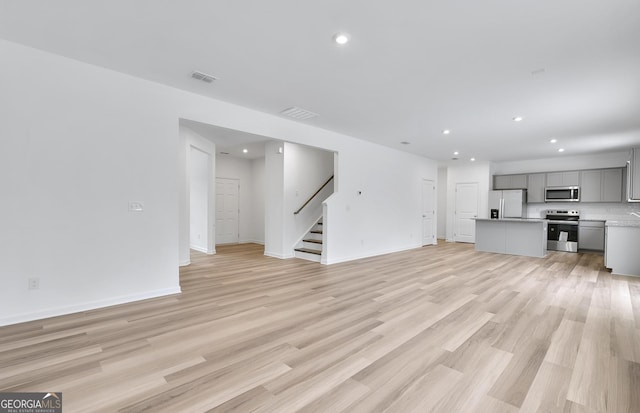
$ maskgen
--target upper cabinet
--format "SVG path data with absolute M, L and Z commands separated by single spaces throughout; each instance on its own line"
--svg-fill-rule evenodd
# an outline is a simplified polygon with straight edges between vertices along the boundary
M 555 172 L 546 174 L 546 187 L 557 187 L 578 186 L 580 182 L 580 171 L 566 171 L 564 172 Z
M 592 170 L 580 171 L 581 187 L 580 202 L 621 202 L 623 193 L 623 168 L 612 168 L 614 169 Z
M 527 174 L 519 174 L 517 175 L 494 175 L 494 183 L 493 187 L 495 190 L 514 189 L 527 189 Z
M 630 202 L 640 202 L 640 147 L 638 148 L 633 148 L 630 152 L 630 158 L 628 162 L 627 177 L 627 200 Z
M 545 192 L 544 192 L 546 184 L 546 173 L 539 173 L 535 174 L 528 174 L 527 197 L 529 203 L 541 203 L 545 202 Z

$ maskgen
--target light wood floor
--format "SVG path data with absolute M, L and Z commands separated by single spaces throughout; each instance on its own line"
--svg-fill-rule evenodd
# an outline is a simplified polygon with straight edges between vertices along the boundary
M 222 246 L 216 256 L 192 253 L 192 265 L 181 272 L 181 295 L 0 328 L 0 391 L 63 391 L 64 412 L 122 411 L 127 412 L 199 412 L 203 411 L 312 412 L 640 412 L 640 279 L 612 276 L 604 269 L 601 255 L 552 253 L 545 259 L 515 257 L 475 252 L 472 245 L 445 244 L 328 267 L 296 259 L 282 260 L 263 257 L 261 245 Z

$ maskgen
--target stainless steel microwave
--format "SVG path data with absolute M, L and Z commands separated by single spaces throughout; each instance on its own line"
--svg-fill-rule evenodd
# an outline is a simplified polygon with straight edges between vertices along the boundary
M 568 187 L 549 187 L 545 188 L 545 202 L 578 202 L 580 199 L 579 194 L 581 189 L 577 186 L 570 186 Z

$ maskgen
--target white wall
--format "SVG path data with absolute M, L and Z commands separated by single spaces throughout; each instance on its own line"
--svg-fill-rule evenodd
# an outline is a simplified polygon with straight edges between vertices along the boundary
M 327 252 L 329 261 L 336 262 L 420 246 L 421 220 L 420 215 L 422 178 L 437 179 L 436 162 L 330 131 L 165 86 L 12 43 L 0 39 L 0 54 L 8 64 L 0 65 L 3 89 L 0 101 L 0 187 L 4 193 L 0 208 L 0 271 L 3 283 L 0 293 L 0 325 L 178 292 L 179 288 L 178 264 L 188 258 L 189 205 L 188 152 L 179 138 L 179 119 L 186 119 L 339 152 L 340 190 L 327 204 L 332 220 Z M 144 213 L 127 212 L 128 201 L 144 202 Z M 29 277 L 40 277 L 40 290 L 27 291 Z M 265 159 L 265 191 L 270 191 L 269 158 Z M 276 213 L 273 224 L 283 223 Z M 47 67 L 47 77 L 41 76 L 42 67 Z M 265 211 L 270 210 L 266 196 Z M 265 227 L 273 220 L 270 214 Z
M 294 213 L 334 174 L 334 153 L 328 151 L 297 144 L 285 142 L 284 147 L 284 212 L 285 234 L 284 240 L 285 254 L 289 256 L 293 256 L 293 249 L 297 243 L 317 221 L 322 214 L 322 203 L 329 194 L 333 193 L 333 181 L 296 216 Z
M 263 244 L 265 243 L 265 157 L 252 160 L 251 165 L 251 180 L 253 189 L 252 194 L 252 212 L 251 216 L 252 238 L 246 241 Z
M 438 190 L 437 213 L 437 239 L 446 239 L 447 235 L 446 236 L 447 205 L 447 167 L 438 167 L 438 177 L 437 186 Z
M 209 179 L 210 175 L 209 166 L 209 155 L 195 148 L 191 147 L 190 184 L 190 248 L 203 252 L 208 252 L 208 239 L 209 211 L 208 207 L 209 193 Z
M 265 255 L 280 258 L 287 258 L 284 246 L 284 153 L 279 153 L 278 148 L 284 146 L 283 143 L 273 141 L 265 143 L 265 172 L 264 176 L 265 206 Z
M 343 141 L 338 155 L 339 191 L 328 199 L 324 226 L 327 233 L 326 257 L 329 264 L 364 257 L 421 247 L 422 221 L 422 179 L 437 180 L 437 163 L 428 159 L 376 145 L 366 145 L 353 141 Z
M 190 265 L 190 249 L 191 245 L 190 234 L 191 227 L 190 220 L 191 206 L 190 185 L 191 175 L 191 157 L 192 149 L 197 149 L 207 155 L 208 163 L 209 179 L 207 213 L 207 253 L 214 254 L 215 250 L 215 180 L 215 144 L 200 135 L 188 127 L 178 124 L 179 143 L 177 151 L 178 157 L 178 165 L 177 169 L 179 185 L 179 194 L 178 201 L 179 207 L 178 228 L 179 250 L 179 262 L 180 266 Z
M 488 209 L 488 194 L 490 189 L 491 173 L 491 165 L 487 162 L 477 162 L 472 164 L 460 166 L 449 166 L 447 172 L 447 209 L 446 232 L 446 238 L 449 242 L 454 240 L 453 230 L 454 228 L 455 194 L 456 184 L 478 182 L 478 217 L 483 218 L 488 218 L 489 214 Z

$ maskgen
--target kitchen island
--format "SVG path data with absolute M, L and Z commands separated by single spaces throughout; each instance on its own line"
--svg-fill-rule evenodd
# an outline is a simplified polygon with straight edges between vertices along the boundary
M 478 218 L 476 221 L 476 240 L 475 249 L 479 251 L 526 256 L 543 258 L 547 255 L 547 239 L 548 221 L 544 219 L 509 218 L 497 219 L 484 219 Z
M 611 221 L 607 220 L 605 224 L 605 267 L 610 268 L 613 274 L 622 275 L 640 276 L 640 220 L 626 221 Z

